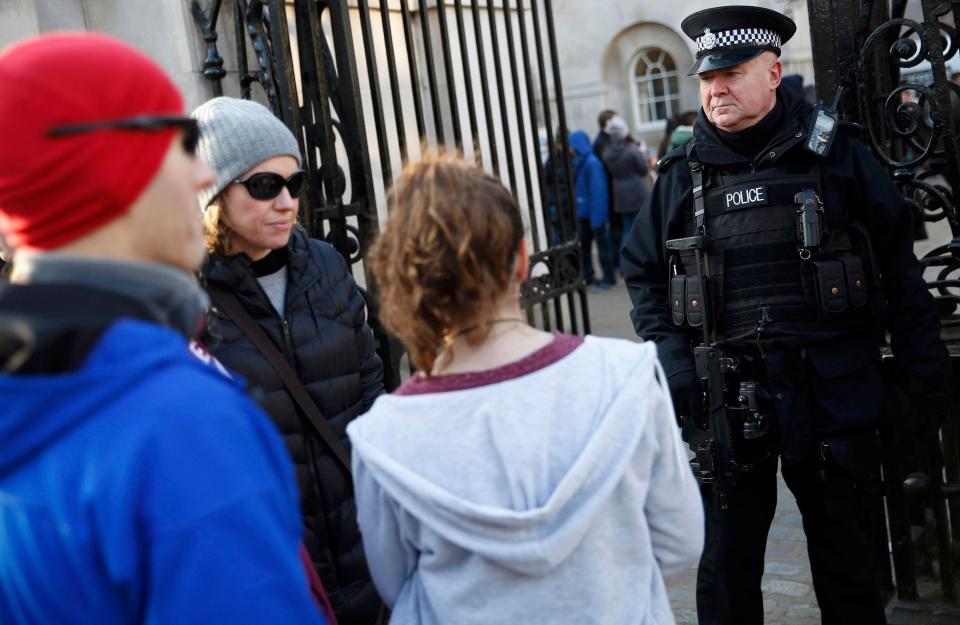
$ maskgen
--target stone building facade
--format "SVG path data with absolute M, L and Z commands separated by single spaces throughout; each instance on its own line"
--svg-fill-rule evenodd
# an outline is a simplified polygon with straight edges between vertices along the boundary
M 694 57 L 693 43 L 683 35 L 679 25 L 685 15 L 718 3 L 702 0 L 677 0 L 670 2 L 647 0 L 557 0 L 553 4 L 568 123 L 569 127 L 596 131 L 596 114 L 605 107 L 619 111 L 638 135 L 651 141 L 662 131 L 664 119 L 674 113 L 698 108 L 697 81 L 685 75 Z M 64 29 L 104 31 L 139 46 L 169 71 L 184 92 L 190 107 L 198 104 L 212 95 L 200 72 L 204 48 L 186 0 L 3 0 L 0 4 L 0 46 L 37 33 Z M 798 25 L 798 33 L 784 48 L 785 73 L 801 74 L 806 84 L 813 81 L 813 74 L 806 3 L 795 0 L 761 0 L 755 4 L 790 14 Z M 232 28 L 221 28 L 224 50 L 232 49 Z M 224 81 L 228 94 L 234 88 L 236 81 Z M 228 71 L 235 60 L 224 54 Z M 231 2 L 224 2 L 224 13 L 229 13 Z
M 680 29 L 681 21 L 690 13 L 723 3 L 707 0 L 640 1 L 632 0 L 606 0 L 600 1 L 560 0 L 554 3 L 568 123 L 571 128 L 583 128 L 592 134 L 597 131 L 597 114 L 604 109 L 616 109 L 628 123 L 637 137 L 642 138 L 653 148 L 658 144 L 668 117 L 675 113 L 699 109 L 699 92 L 696 78 L 685 76 L 694 59 L 695 47 Z M 797 24 L 797 34 L 783 47 L 784 74 L 800 74 L 805 84 L 813 84 L 813 65 L 806 3 L 794 0 L 762 0 L 755 2 L 738 0 L 729 4 L 752 4 L 788 14 Z

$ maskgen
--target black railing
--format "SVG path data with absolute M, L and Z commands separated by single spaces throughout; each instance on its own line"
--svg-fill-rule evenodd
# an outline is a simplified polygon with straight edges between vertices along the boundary
M 238 80 L 243 98 L 262 97 L 298 137 L 304 155 L 309 187 L 301 203 L 301 219 L 313 236 L 331 241 L 372 288 L 363 260 L 385 214 L 383 198 L 398 171 L 426 150 L 457 150 L 505 181 L 521 205 L 529 231 L 531 277 L 522 292 L 527 318 L 541 327 L 576 333 L 590 331 L 579 249 L 576 244 L 573 188 L 551 0 L 419 0 L 381 0 L 373 6 L 366 0 L 313 0 L 211 0 L 205 9 L 195 0 L 190 7 L 206 49 L 202 72 L 213 83 L 213 94 L 218 96 L 228 75 L 218 49 L 218 23 L 227 21 L 220 14 L 231 14 L 236 26 Z M 398 383 L 401 348 L 379 329 L 374 291 L 370 303 L 388 371 L 388 388 Z M 547 176 L 543 165 L 546 154 L 563 174 Z M 254 51 L 257 68 L 248 70 L 247 45 Z M 350 23 L 355 12 L 360 28 L 356 37 Z
M 897 383 L 895 358 L 888 353 L 884 363 L 891 396 L 881 430 L 887 543 L 892 568 L 885 573 L 901 600 L 932 599 L 922 591 L 922 578 L 934 580 L 940 588 L 939 598 L 956 603 L 956 557 L 960 552 L 960 442 L 957 419 L 960 360 L 960 221 L 953 189 L 960 189 L 960 146 L 951 113 L 960 113 L 960 87 L 947 79 L 946 61 L 958 57 L 958 33 L 948 20 L 960 25 L 960 3 L 923 0 L 908 4 L 907 0 L 853 2 L 849 0 L 808 0 L 818 96 L 826 102 L 840 84 L 847 90 L 840 109 L 844 117 L 863 126 L 862 138 L 884 165 L 917 218 L 919 237 L 926 237 L 924 224 L 949 223 L 948 239 L 921 258 L 926 280 L 940 307 L 944 336 L 952 355 L 954 404 L 951 418 L 937 433 L 919 437 L 911 424 L 921 423 L 925 415 L 917 415 Z M 905 18 L 908 8 L 918 12 L 920 19 Z M 929 64 L 929 72 L 917 72 L 921 64 Z

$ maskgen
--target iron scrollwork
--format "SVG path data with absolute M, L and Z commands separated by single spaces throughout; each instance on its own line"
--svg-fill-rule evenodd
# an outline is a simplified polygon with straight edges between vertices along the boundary
M 298 0 L 290 6 L 283 0 L 233 0 L 239 87 L 243 98 L 252 99 L 252 85 L 259 84 L 273 113 L 289 127 L 299 142 L 307 176 L 306 192 L 300 203 L 300 218 L 312 237 L 324 239 L 334 245 L 350 265 L 359 264 L 379 230 L 363 120 L 348 9 L 345 0 Z M 216 0 L 208 17 L 194 0 L 193 13 L 208 48 L 204 74 L 214 85 L 214 95 L 221 95 L 220 81 L 226 76 L 217 47 L 217 21 L 223 0 Z M 375 292 L 368 299 L 370 324 L 379 343 L 378 351 L 385 365 L 384 380 L 389 390 L 398 386 L 401 347 L 387 336 L 379 321 Z M 248 68 L 247 43 L 255 54 L 256 69 Z M 344 164 L 337 148 L 338 136 L 346 156 Z M 299 68 L 294 65 L 293 45 L 298 53 Z M 288 10 L 293 12 L 293 24 L 288 24 Z M 356 226 L 348 222 L 348 218 L 356 218 Z M 325 32 L 324 24 L 329 24 L 330 32 Z
M 960 40 L 954 27 L 939 20 L 953 6 L 922 0 L 924 22 L 898 17 L 888 20 L 875 29 L 864 42 L 855 65 L 857 80 L 859 119 L 864 124 L 867 143 L 876 156 L 885 164 L 908 204 L 920 220 L 930 223 L 946 220 L 951 228 L 952 242 L 933 249 L 922 259 L 931 292 L 940 304 L 944 325 L 960 325 L 960 320 L 953 317 L 960 303 L 960 220 L 953 191 L 959 184 L 957 133 L 960 129 L 952 126 L 953 108 L 960 107 L 960 86 L 946 80 L 944 61 L 960 53 Z M 929 81 L 920 79 L 920 73 L 907 80 L 897 80 L 890 92 L 878 94 L 867 67 L 878 54 L 884 55 L 895 76 L 929 62 L 932 72 Z M 904 15 L 901 7 L 894 15 Z
M 299 85 L 293 62 L 290 31 L 287 22 L 287 4 L 282 0 L 235 0 L 239 78 L 242 96 L 250 100 L 252 85 L 258 84 L 274 113 L 288 125 L 300 141 L 308 178 L 306 194 L 301 206 L 301 218 L 313 237 L 328 239 L 351 264 L 359 262 L 378 230 L 363 127 L 347 12 L 344 3 L 325 0 L 308 0 L 294 3 L 295 37 L 300 62 Z M 217 24 L 222 0 L 216 0 L 208 16 L 195 0 L 190 8 L 207 44 L 207 58 L 204 62 L 204 75 L 213 82 L 215 95 L 222 93 L 221 80 L 227 75 L 217 48 Z M 247 68 L 247 41 L 255 54 L 256 70 Z M 324 12 L 328 12 L 333 35 L 323 32 Z M 338 137 L 346 154 L 346 164 L 339 163 L 337 145 Z M 358 217 L 358 226 L 347 225 L 347 217 Z
M 215 30 L 223 0 L 214 0 L 209 16 L 205 13 L 197 0 L 193 0 L 190 6 L 194 21 L 201 30 L 203 38 L 207 45 L 207 54 L 203 63 L 203 75 L 213 83 L 214 96 L 222 96 L 221 80 L 226 76 L 223 59 L 220 55 L 217 46 L 218 34 Z
M 274 113 L 288 125 L 300 143 L 308 183 L 299 216 L 311 235 L 332 243 L 350 264 L 359 266 L 380 229 L 364 121 L 363 89 L 357 75 L 356 51 L 361 45 L 365 56 L 384 188 L 391 184 L 389 143 L 394 140 L 383 118 L 386 107 L 377 103 L 377 57 L 367 1 L 328 0 L 195 0 L 194 16 L 207 44 L 206 75 L 218 96 L 220 81 L 226 77 L 217 49 L 217 16 L 231 13 L 236 34 L 237 77 L 242 97 L 250 99 L 257 83 Z M 401 0 L 399 14 L 390 15 L 392 2 L 379 2 L 384 31 L 393 109 L 402 164 L 409 161 L 403 122 L 405 107 L 390 27 L 391 18 L 402 20 L 414 113 L 421 141 L 433 134 L 442 145 L 444 128 L 459 129 L 455 83 L 461 74 L 469 92 L 473 80 L 463 2 L 418 5 L 412 12 L 406 0 Z M 530 64 L 531 53 L 538 59 L 540 74 L 546 74 L 545 52 L 549 54 L 554 96 L 549 96 L 546 77 L 540 76 L 546 127 L 554 128 L 549 102 L 554 101 L 565 155 L 566 124 L 551 0 L 531 1 L 534 49 L 529 46 L 523 3 L 517 3 L 519 30 L 512 28 L 510 5 L 478 0 L 471 3 L 478 55 L 490 54 L 503 88 L 497 91 L 503 129 L 511 126 L 507 103 L 511 85 L 515 111 L 529 115 L 534 154 L 539 149 L 538 118 Z M 544 328 L 565 327 L 578 334 L 578 324 L 589 333 L 589 319 L 578 245 L 569 239 L 543 250 L 537 233 L 540 206 L 529 198 L 534 250 L 530 260 L 532 278 L 524 289 L 524 304 L 531 318 L 534 307 L 540 307 Z M 487 86 L 486 62 L 479 65 L 489 140 L 488 151 L 496 171 L 505 163 L 514 192 L 518 180 L 526 181 L 527 198 L 536 197 L 531 186 L 542 175 L 539 162 L 527 163 L 527 151 L 514 163 L 510 132 L 503 134 L 505 150 L 497 143 L 495 103 Z M 430 81 L 434 129 L 426 128 L 418 68 L 420 55 L 429 67 L 433 50 L 430 12 L 435 13 L 440 29 L 440 55 L 449 84 L 444 86 L 453 119 L 445 118 L 436 81 Z M 388 389 L 397 385 L 400 348 L 379 327 L 376 292 L 368 300 L 371 326 L 379 339 Z M 455 55 L 445 20 L 451 9 L 457 18 L 460 56 Z M 471 135 L 477 155 L 482 153 L 480 137 L 471 114 Z M 514 81 L 500 80 L 501 64 L 509 61 Z M 413 33 L 416 12 L 424 48 L 417 48 Z M 573 187 L 568 163 L 562 168 L 568 193 Z M 353 18 L 359 16 L 361 37 L 355 39 L 351 31 Z M 500 17 L 505 28 L 506 47 L 498 45 Z M 521 89 L 517 61 L 523 61 L 526 90 Z M 489 20 L 491 46 L 483 35 L 483 22 Z M 211 2 L 214 9 L 205 15 L 198 2 Z M 247 47 L 253 51 L 256 60 L 248 66 Z M 487 20 L 480 20 L 481 4 L 487 7 Z M 523 59 L 519 59 L 514 41 L 518 37 Z M 541 23 L 545 23 L 547 39 L 542 38 Z M 543 239 L 560 239 L 549 232 Z M 468 109 L 474 98 L 468 94 Z
M 569 242 L 530 256 L 530 277 L 523 285 L 521 293 L 524 303 L 530 305 L 543 303 L 557 298 L 562 295 L 582 288 L 582 270 L 578 242 Z

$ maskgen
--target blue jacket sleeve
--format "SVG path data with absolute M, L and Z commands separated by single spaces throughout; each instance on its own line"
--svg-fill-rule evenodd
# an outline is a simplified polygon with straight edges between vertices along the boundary
M 592 229 L 603 228 L 609 216 L 609 194 L 607 178 L 605 170 L 599 159 L 591 154 L 586 163 L 589 189 L 590 209 L 589 213 Z
M 679 327 L 673 323 L 668 304 L 668 270 L 665 240 L 683 237 L 682 213 L 692 211 L 692 181 L 684 162 L 675 164 L 661 175 L 641 206 L 636 218 L 644 226 L 632 228 L 621 254 L 621 264 L 625 283 L 633 305 L 630 315 L 639 338 L 656 341 L 659 357 L 668 377 L 695 369 L 693 355 L 687 339 Z

